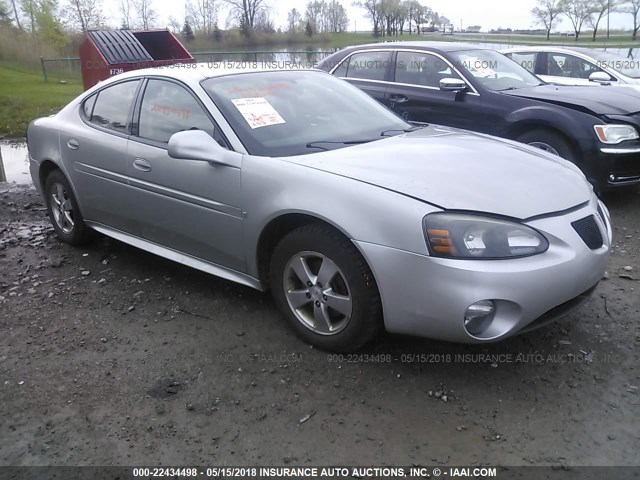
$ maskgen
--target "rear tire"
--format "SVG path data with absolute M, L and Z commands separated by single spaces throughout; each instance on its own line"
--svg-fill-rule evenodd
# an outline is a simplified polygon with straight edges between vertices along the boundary
M 365 260 L 349 239 L 330 227 L 317 224 L 311 224 L 297 229 L 285 236 L 276 247 L 271 260 L 270 271 L 270 285 L 275 302 L 291 327 L 303 340 L 324 350 L 345 352 L 356 350 L 374 338 L 382 329 L 382 310 L 379 292 L 372 273 Z
M 59 170 L 54 170 L 46 177 L 45 188 L 45 196 L 48 212 L 52 223 L 58 237 L 63 241 L 71 245 L 80 245 L 90 242 L 94 237 L 94 232 L 84 223 L 76 200 L 72 190 L 64 174 Z
M 571 146 L 567 140 L 560 134 L 549 130 L 537 129 L 520 135 L 515 140 L 557 155 L 567 160 L 575 163 L 575 156 Z

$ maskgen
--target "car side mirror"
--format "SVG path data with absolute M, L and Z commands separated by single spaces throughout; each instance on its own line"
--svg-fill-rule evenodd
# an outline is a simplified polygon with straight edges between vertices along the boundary
M 606 72 L 598 71 L 600 72 L 595 72 L 590 75 L 589 77 L 589 81 L 602 84 L 610 84 L 612 80 L 612 78 Z
M 230 151 L 224 148 L 208 134 L 201 130 L 189 130 L 176 133 L 169 138 L 168 147 L 168 153 L 171 158 L 198 161 L 202 161 L 220 165 L 224 165 L 236 168 L 240 168 L 242 155 L 238 153 Z
M 439 86 L 441 91 L 460 92 L 464 92 L 468 90 L 468 86 L 467 86 L 466 82 L 460 79 L 452 78 L 445 78 L 439 81 Z

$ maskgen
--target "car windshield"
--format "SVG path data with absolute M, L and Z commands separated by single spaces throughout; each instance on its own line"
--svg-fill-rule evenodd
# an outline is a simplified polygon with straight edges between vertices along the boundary
M 609 68 L 631 78 L 640 78 L 640 61 L 618 55 L 604 51 L 592 51 L 588 54 L 593 57 L 600 68 Z
M 290 156 L 317 152 L 380 139 L 387 135 L 396 134 L 413 127 L 357 88 L 343 81 L 324 73 L 311 71 L 277 71 L 239 74 L 208 79 L 202 82 L 202 86 L 229 122 L 249 153 L 254 155 L 274 157 Z
M 543 82 L 539 79 L 515 62 L 503 55 L 493 50 L 471 50 L 467 51 L 459 51 L 450 53 L 455 66 L 460 70 L 472 77 L 485 88 L 495 91 L 503 91 L 529 87 L 538 85 Z

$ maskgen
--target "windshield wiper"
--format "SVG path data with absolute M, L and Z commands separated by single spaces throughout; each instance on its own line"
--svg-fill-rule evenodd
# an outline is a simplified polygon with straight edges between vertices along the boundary
M 346 141 L 321 141 L 311 142 L 306 145 L 306 148 L 316 148 L 321 149 L 327 151 L 331 149 L 322 146 L 322 144 L 329 145 L 353 145 L 369 143 L 378 139 L 373 139 L 366 139 Z
M 393 129 L 382 131 L 381 134 L 382 137 L 389 136 L 394 133 L 402 134 L 403 133 L 410 133 L 419 130 L 429 125 L 425 123 L 424 124 L 416 125 L 410 128 L 406 129 Z

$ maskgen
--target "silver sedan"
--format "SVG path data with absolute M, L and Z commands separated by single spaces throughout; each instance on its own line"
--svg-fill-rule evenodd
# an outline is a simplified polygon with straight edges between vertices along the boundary
M 54 116 L 33 121 L 27 132 L 33 180 L 45 199 L 56 232 L 63 241 L 75 245 L 89 241 L 98 232 L 166 258 L 259 290 L 270 290 L 287 323 L 306 341 L 324 349 L 343 351 L 359 348 L 382 330 L 474 344 L 495 341 L 547 324 L 587 301 L 605 271 L 611 244 L 610 216 L 579 169 L 560 158 L 514 142 L 450 128 L 408 124 L 353 86 L 320 71 L 226 70 L 198 66 L 135 71 L 112 78 L 87 91 Z

